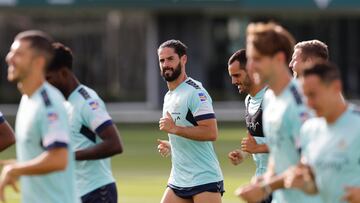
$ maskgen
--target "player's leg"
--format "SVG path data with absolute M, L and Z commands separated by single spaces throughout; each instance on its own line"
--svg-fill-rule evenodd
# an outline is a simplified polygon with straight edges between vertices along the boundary
M 168 187 L 165 191 L 161 201 L 161 203 L 192 203 L 194 202 L 190 199 L 184 199 L 177 196 L 172 189 Z
M 193 197 L 194 203 L 205 203 L 203 202 L 210 203 L 221 203 L 221 193 L 217 192 L 203 192 L 198 194 Z

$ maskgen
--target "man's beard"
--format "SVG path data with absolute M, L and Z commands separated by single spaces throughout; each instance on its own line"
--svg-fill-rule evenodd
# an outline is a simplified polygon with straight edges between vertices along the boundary
M 175 80 L 180 76 L 181 72 L 181 64 L 179 63 L 177 67 L 174 69 L 168 67 L 164 67 L 161 73 L 161 75 L 167 82 L 171 82 Z M 170 70 L 168 69 L 173 70 L 171 74 L 171 71 L 170 73 L 166 73 L 167 70 Z

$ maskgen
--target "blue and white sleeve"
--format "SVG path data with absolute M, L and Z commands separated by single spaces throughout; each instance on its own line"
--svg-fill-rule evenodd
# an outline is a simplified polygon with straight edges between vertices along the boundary
M 198 121 L 210 119 L 214 119 L 215 117 L 215 115 L 212 104 L 212 100 L 210 96 L 208 95 L 206 91 L 202 90 L 196 90 L 198 91 L 194 91 L 191 97 L 189 108 L 192 113 L 194 117 L 195 121 Z
M 82 117 L 85 122 L 85 125 L 89 127 L 92 131 L 97 133 L 98 134 L 108 126 L 113 124 L 112 120 L 106 109 L 104 102 L 100 99 L 94 99 L 90 98 L 92 99 L 86 100 L 87 103 L 83 105 L 82 112 Z
M 45 109 L 43 113 L 39 113 L 40 118 L 39 119 L 40 126 L 42 137 L 42 143 L 43 147 L 47 150 L 50 150 L 56 148 L 68 147 L 69 142 L 70 132 L 67 118 L 66 111 L 53 108 Z

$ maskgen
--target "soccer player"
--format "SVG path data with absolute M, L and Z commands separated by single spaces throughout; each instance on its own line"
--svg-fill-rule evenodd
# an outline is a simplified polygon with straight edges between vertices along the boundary
M 2 113 L 0 111 L 0 141 L 1 139 L 0 146 L 0 151 L 2 151 L 4 150 L 15 143 L 15 136 L 13 130 L 6 120 Z
M 310 67 L 316 63 L 322 61 L 328 61 L 329 56 L 328 47 L 326 44 L 318 40 L 310 40 L 308 41 L 304 41 L 297 43 L 294 47 L 294 52 L 292 56 L 292 60 L 291 60 L 289 65 L 293 72 L 294 77 L 297 78 L 301 77 L 303 72 L 305 69 Z
M 8 65 L 8 80 L 17 84 L 17 86 L 22 95 L 21 101 L 17 112 L 15 129 L 16 140 L 17 162 L 5 165 L 2 171 L 0 182 L 0 199 L 4 202 L 4 189 L 6 185 L 10 185 L 15 188 L 16 181 L 20 176 L 22 198 L 22 202 L 29 203 L 49 202 L 54 203 L 71 203 L 78 202 L 75 193 L 74 168 L 74 161 L 69 140 L 70 131 L 64 103 L 64 98 L 58 90 L 45 81 L 45 69 L 51 60 L 53 55 L 53 49 L 51 45 L 52 40 L 48 35 L 40 31 L 25 31 L 17 35 L 6 58 Z
M 277 202 L 314 202 L 318 200 L 308 196 L 299 190 L 287 189 L 274 190 L 284 187 L 284 179 L 282 174 L 291 166 L 296 165 L 300 159 L 299 147 L 297 143 L 300 128 L 302 124 L 309 116 L 308 110 L 304 104 L 303 97 L 298 89 L 296 81 L 292 78 L 288 69 L 288 65 L 290 61 L 294 44 L 294 39 L 289 32 L 279 25 L 272 23 L 251 23 L 247 28 L 247 68 L 253 73 L 254 81 L 261 83 L 268 84 L 270 90 L 264 95 L 263 128 L 265 135 L 268 139 L 268 146 L 270 150 L 270 157 L 267 171 L 263 176 L 258 179 L 262 180 L 239 189 L 235 192 L 247 201 L 258 202 L 273 191 L 273 199 Z
M 246 125 L 248 133 L 248 136 L 241 141 L 241 149 L 234 150 L 228 154 L 230 161 L 235 165 L 239 164 L 244 157 L 242 151 L 253 154 L 253 158 L 256 164 L 256 169 L 255 176 L 260 176 L 265 173 L 268 162 L 268 152 L 269 152 L 263 132 L 262 127 L 262 103 L 264 95 L 267 89 L 266 85 L 260 84 L 256 84 L 249 75 L 246 69 L 246 51 L 242 49 L 234 53 L 230 58 L 228 62 L 228 71 L 231 78 L 232 84 L 236 85 L 240 93 L 244 93 L 248 94 L 245 100 L 246 112 Z M 263 203 L 271 202 L 271 196 L 263 201 Z
M 169 138 L 169 142 L 160 141 L 158 148 L 161 153 L 164 149 L 171 150 L 172 167 L 167 189 L 166 189 L 161 202 L 164 203 L 221 203 L 221 196 L 224 191 L 223 186 L 223 176 L 213 146 L 212 142 L 216 140 L 218 135 L 217 123 L 213 109 L 211 97 L 203 87 L 201 83 L 187 76 L 185 69 L 187 58 L 187 48 L 183 43 L 178 40 L 170 40 L 161 44 L 158 50 L 158 54 L 160 69 L 162 77 L 166 80 L 169 90 L 165 96 L 163 107 L 163 116 L 159 122 L 159 126 L 160 130 L 168 133 Z
M 303 163 L 298 166 L 288 177 L 285 182 L 287 187 L 293 187 L 302 189 L 303 191 L 312 194 L 318 192 L 324 203 L 343 202 L 342 197 L 344 196 L 346 187 L 360 186 L 360 166 L 359 162 L 360 158 L 360 126 L 355 124 L 360 123 L 360 111 L 353 105 L 347 103 L 342 96 L 342 89 L 341 78 L 338 69 L 332 64 L 323 62 L 317 64 L 311 68 L 304 71 L 304 78 L 303 89 L 306 96 L 308 105 L 315 111 L 318 117 L 310 119 L 305 123 L 301 129 L 301 139 L 307 142 L 302 142 L 303 158 Z M 312 182 L 315 177 L 316 185 Z
M 114 177 L 112 175 L 111 168 L 110 157 L 122 152 L 123 148 L 120 140 L 118 131 L 107 111 L 104 103 L 94 90 L 80 83 L 72 71 L 72 66 L 73 58 L 71 50 L 67 47 L 60 43 L 53 43 L 53 47 L 55 52 L 53 62 L 48 66 L 46 77 L 49 82 L 61 91 L 68 102 L 68 112 L 70 120 L 71 136 L 75 153 L 76 165 L 76 185 L 78 189 L 78 194 L 81 198 L 83 203 L 117 203 L 117 191 Z

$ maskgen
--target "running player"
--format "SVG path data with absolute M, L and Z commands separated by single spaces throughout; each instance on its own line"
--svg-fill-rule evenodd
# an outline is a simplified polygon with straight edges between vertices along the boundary
M 163 149 L 171 150 L 172 166 L 170 177 L 168 182 L 168 186 L 161 201 L 163 203 L 217 203 L 221 202 L 221 196 L 224 191 L 223 186 L 223 176 L 213 146 L 212 142 L 216 140 L 218 135 L 217 123 L 213 109 L 211 97 L 203 87 L 201 83 L 187 76 L 185 71 L 185 67 L 187 60 L 186 46 L 178 40 L 169 40 L 160 45 L 158 52 L 159 62 L 161 74 L 167 83 L 169 90 L 165 96 L 163 107 L 163 116 L 159 122 L 159 129 L 168 133 L 169 138 L 169 142 L 160 141 L 159 150 L 162 154 Z
M 45 81 L 45 69 L 51 60 L 53 55 L 53 50 L 50 37 L 46 34 L 40 31 L 25 31 L 17 35 L 6 58 L 8 65 L 8 80 L 16 83 L 19 90 L 23 95 L 17 112 L 15 129 L 16 135 L 17 162 L 5 165 L 2 171 L 0 182 L 0 199 L 4 202 L 4 186 L 9 185 L 15 187 L 16 181 L 20 176 L 22 198 L 22 202 L 29 203 L 49 202 L 54 203 L 71 203 L 78 202 L 75 192 L 74 169 L 74 161 L 69 140 L 70 131 L 64 103 L 64 98 L 58 90 Z
M 67 47 L 60 43 L 53 43 L 53 47 L 55 52 L 54 58 L 47 70 L 46 79 L 53 85 L 60 90 L 67 100 L 69 105 L 68 110 L 73 143 L 74 147 L 76 163 L 76 184 L 78 191 L 78 195 L 80 196 L 83 203 L 117 203 L 117 191 L 114 177 L 112 175 L 111 168 L 110 157 L 122 152 L 123 150 L 118 131 L 107 111 L 104 103 L 95 91 L 86 86 L 81 84 L 72 71 L 72 66 L 73 58 L 71 50 Z
M 228 71 L 231 78 L 232 84 L 236 85 L 240 93 L 244 93 L 248 94 L 245 100 L 246 112 L 246 125 L 248 133 L 247 137 L 242 140 L 241 145 L 241 149 L 234 150 L 228 154 L 230 161 L 235 165 L 239 164 L 242 160 L 245 152 L 251 153 L 256 164 L 256 168 L 255 177 L 260 176 L 265 173 L 268 162 L 268 148 L 266 144 L 266 139 L 264 136 L 262 128 L 262 105 L 263 97 L 267 89 L 266 85 L 254 83 L 250 77 L 246 69 L 246 65 L 247 61 L 246 56 L 246 51 L 242 49 L 234 53 L 230 58 L 228 62 Z M 263 203 L 271 203 L 271 196 L 262 202 Z
M 352 124 L 360 123 L 360 111 L 353 105 L 347 103 L 342 96 L 342 86 L 339 71 L 333 64 L 323 62 L 317 64 L 311 68 L 304 71 L 304 78 L 303 89 L 306 96 L 308 105 L 315 111 L 318 117 L 310 119 L 304 124 L 301 130 L 301 139 L 308 142 L 302 142 L 303 158 L 304 161 L 289 174 L 285 182 L 287 187 L 293 187 L 302 189 L 303 191 L 311 194 L 318 193 L 325 203 L 345 202 L 341 199 L 344 196 L 346 187 L 360 186 L 360 166 L 359 162 L 360 158 L 360 126 Z M 317 185 L 312 181 L 314 176 Z M 345 196 L 345 199 L 349 198 Z

